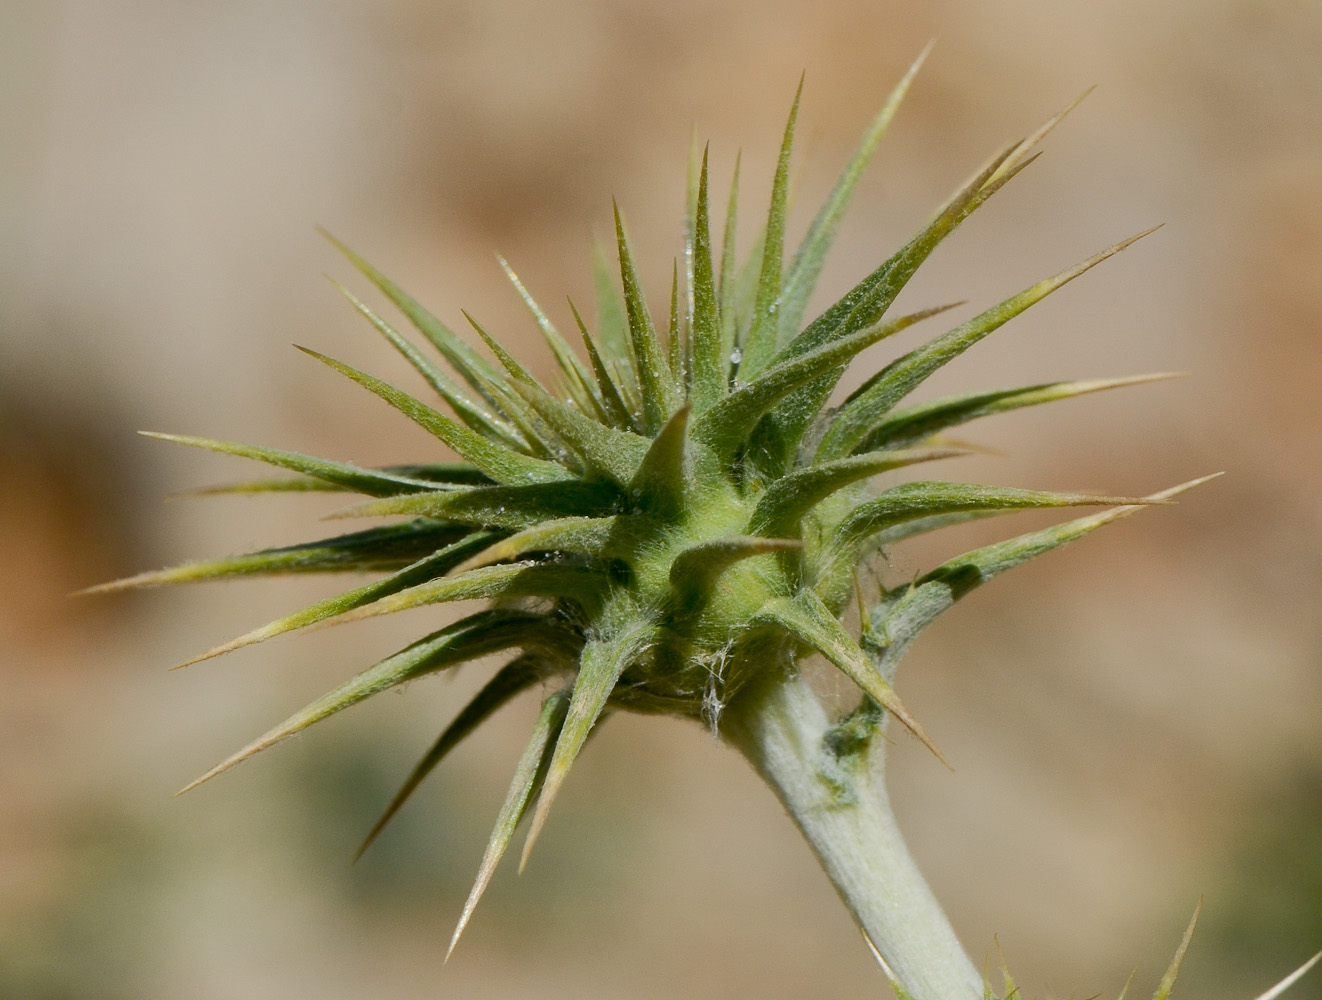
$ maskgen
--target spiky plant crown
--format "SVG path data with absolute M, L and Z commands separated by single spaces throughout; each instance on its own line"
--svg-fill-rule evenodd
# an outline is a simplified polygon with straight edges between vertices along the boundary
M 146 585 L 266 573 L 373 570 L 384 577 L 313 604 L 193 658 L 193 662 L 319 622 L 356 619 L 451 601 L 487 599 L 490 606 L 433 632 L 326 694 L 199 778 L 195 785 L 302 729 L 390 687 L 496 652 L 517 651 L 443 731 L 368 837 L 369 842 L 429 771 L 491 714 L 528 688 L 550 685 L 460 923 L 461 930 L 524 814 L 533 811 L 524 859 L 584 742 L 605 712 L 621 709 L 692 717 L 720 731 L 722 708 L 734 705 L 753 679 L 789 673 L 807 655 L 822 654 L 862 691 L 861 708 L 834 732 L 842 742 L 890 714 L 936 750 L 891 688 L 896 662 L 923 628 L 967 591 L 1010 568 L 1176 491 L 1139 500 L 924 480 L 873 491 L 868 481 L 882 472 L 962 454 L 939 439 L 944 431 L 977 418 L 1163 376 L 1052 383 L 904 403 L 929 376 L 1016 315 L 1131 242 L 1132 238 L 1020 292 L 894 359 L 834 407 L 831 396 L 853 357 L 946 306 L 892 318 L 893 300 L 937 245 L 1033 159 L 1035 146 L 1061 116 L 995 155 L 904 245 L 806 325 L 805 309 L 847 203 L 918 68 L 916 63 L 876 116 L 795 253 L 784 254 L 787 186 L 797 95 L 781 143 L 765 225 L 742 265 L 734 253 L 738 166 L 719 246 L 713 240 L 706 153 L 691 177 L 683 265 L 675 267 L 668 322 L 660 332 L 645 298 L 626 231 L 616 212 L 621 293 L 599 265 L 596 334 L 573 312 L 587 360 L 580 357 L 506 266 L 559 367 L 559 386 L 548 389 L 470 318 L 497 363 L 489 362 L 376 269 L 339 243 L 338 247 L 450 365 L 450 375 L 349 290 L 343 293 L 448 405 L 451 415 L 344 363 L 307 350 L 431 432 L 463 460 L 369 469 L 267 448 L 171 435 L 155 436 L 269 463 L 298 476 L 231 487 L 235 491 L 345 491 L 370 497 L 344 515 L 402 517 L 401 522 L 303 544 L 149 573 L 111 586 Z M 969 552 L 870 601 L 856 637 L 841 623 L 856 592 L 856 568 L 884 545 L 963 521 L 1017 509 L 1103 504 L 1105 511 Z

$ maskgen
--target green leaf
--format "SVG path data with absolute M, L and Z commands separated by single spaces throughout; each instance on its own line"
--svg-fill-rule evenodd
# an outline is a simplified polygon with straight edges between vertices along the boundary
M 726 395 L 728 388 L 727 372 L 729 367 L 728 353 L 722 354 L 722 340 L 717 305 L 709 216 L 708 157 L 704 150 L 697 196 L 695 233 L 693 245 L 693 310 L 692 347 L 693 355 L 690 396 L 694 412 L 700 414 Z
M 461 310 L 466 320 L 513 379 L 513 383 L 507 380 L 492 386 L 492 392 L 499 397 L 501 407 L 531 446 L 530 450 L 542 458 L 564 458 L 564 449 L 521 397 L 513 391 L 513 384 L 524 383 L 540 386 L 534 376 L 500 345 L 471 314 Z
M 653 639 L 654 633 L 649 624 L 625 630 L 610 639 L 589 639 L 584 647 L 568 710 L 552 756 L 524 846 L 520 869 L 524 867 L 555 799 L 571 767 L 607 702 L 619 677 L 630 663 Z
M 366 469 L 292 452 L 256 446 L 181 435 L 143 431 L 144 436 L 252 459 L 307 475 L 341 488 L 371 496 L 382 497 L 422 489 L 435 488 L 435 484 L 381 470 Z
M 1082 95 L 1025 139 L 1011 144 L 996 154 L 963 185 L 947 201 L 910 241 L 823 313 L 778 353 L 777 361 L 809 351 L 820 344 L 876 322 L 920 266 L 943 240 L 977 209 L 1036 157 L 1029 155 L 1038 143 L 1088 94 Z
M 882 448 L 903 447 L 926 439 L 950 427 L 964 424 L 978 418 L 1100 391 L 1179 377 L 1179 373 L 1161 373 L 1118 378 L 1068 381 L 950 396 L 892 412 L 872 429 L 859 447 L 870 451 Z
M 1086 99 L 1096 87 L 1094 85 L 1087 88 L 1058 112 L 1050 117 L 1032 133 L 1020 142 L 998 168 L 989 183 L 1001 180 L 1015 173 L 1037 156 L 1028 156 L 1041 141 L 1047 135 L 1066 117 Z
M 1036 157 L 1029 155 L 1034 147 L 1086 96 L 1086 92 L 1025 139 L 1010 145 L 995 155 L 966 182 L 935 214 L 910 241 L 829 308 L 780 351 L 772 363 L 807 352 L 824 342 L 844 336 L 873 323 L 885 312 L 911 277 L 941 242 L 978 208 Z M 819 402 L 804 408 L 814 412 L 820 406 Z
M 1177 495 L 1214 477 L 1205 477 L 1143 498 L 1141 503 L 1124 505 L 979 548 L 956 557 L 926 574 L 910 585 L 888 593 L 871 611 L 863 645 L 873 652 L 883 676 L 892 677 L 899 661 L 922 631 L 966 594 L 1006 571 L 1086 535 L 1097 529 L 1152 505 L 1169 501 Z
M 1137 971 L 1132 969 L 1119 995 L 1118 1000 L 1126 1000 L 1127 995 Z
M 598 414 L 604 419 L 604 413 L 591 388 L 591 378 L 581 362 L 531 295 L 503 256 L 497 256 L 501 266 L 533 317 L 564 376 L 566 389 L 577 407 L 585 414 Z
M 193 562 L 171 568 L 148 572 L 91 587 L 81 593 L 107 593 L 129 589 L 230 578 L 240 576 L 314 572 L 375 571 L 395 570 L 467 535 L 470 529 L 426 519 L 416 519 L 406 523 L 381 527 L 325 539 L 218 559 Z
M 797 331 L 809 298 L 815 287 L 827 254 L 859 180 L 872 159 L 919 70 L 930 52 L 933 43 L 929 43 L 889 95 L 880 111 L 864 133 L 855 152 L 839 177 L 804 238 L 786 274 L 779 313 L 777 346 L 788 336 Z
M 447 360 L 461 377 L 493 406 L 498 405 L 497 399 L 490 393 L 489 385 L 500 382 L 498 373 L 470 347 L 438 319 L 422 307 L 410 296 L 371 265 L 322 228 L 321 233 L 337 249 L 402 312 Z
M 431 433 L 498 483 L 510 485 L 532 482 L 553 482 L 572 478 L 572 472 L 558 464 L 518 453 L 507 447 L 490 440 L 459 424 L 418 400 L 383 381 L 307 348 L 298 348 L 368 389 Z
M 489 546 L 476 555 L 455 567 L 454 572 L 458 574 L 478 567 L 516 560 L 529 553 L 542 552 L 568 552 L 583 555 L 593 555 L 600 552 L 609 539 L 617 521 L 617 517 L 581 517 L 575 516 L 546 521 L 529 527 Z
M 355 853 L 353 860 L 357 861 L 422 782 L 447 755 L 483 723 L 516 696 L 539 682 L 545 674 L 541 656 L 525 654 L 518 657 L 500 669 L 454 719 L 415 767 Z
M 595 298 L 597 331 L 607 356 L 627 366 L 631 355 L 628 333 L 628 323 L 619 291 L 615 283 L 615 276 L 604 247 L 598 242 L 594 242 L 592 258 Z M 634 389 L 632 368 L 628 368 L 624 373 Z
M 444 574 L 501 536 L 486 532 L 474 532 L 382 579 L 319 601 L 179 663 L 175 669 L 191 665 L 340 615 Z
M 741 156 L 737 155 L 729 195 L 722 244 L 718 310 L 721 326 L 721 357 L 729 359 L 734 351 L 737 339 L 738 313 L 736 267 L 736 240 L 737 210 Z
M 762 495 L 750 519 L 748 529 L 750 534 L 768 537 L 790 537 L 798 533 L 800 523 L 809 510 L 836 491 L 880 473 L 918 463 L 965 455 L 967 451 L 956 449 L 916 449 L 909 450 L 877 451 L 802 469 L 773 482 Z
M 850 563 L 869 537 L 891 526 L 922 517 L 980 510 L 997 511 L 1053 508 L 1084 505 L 1129 505 L 1164 501 L 1074 493 L 1051 492 L 950 482 L 920 481 L 899 484 L 860 504 L 841 521 L 828 547 L 826 560 L 844 560 Z
M 685 462 L 687 429 L 691 409 L 687 404 L 676 411 L 652 442 L 628 485 L 629 503 L 644 508 L 656 518 L 675 519 L 683 509 L 683 500 L 687 479 Z
M 844 456 L 854 449 L 895 405 L 934 372 L 1020 313 L 1104 260 L 1159 228 L 1155 227 L 1122 241 L 1076 266 L 1035 284 L 891 363 L 854 393 L 836 414 L 817 452 L 817 461 L 823 461 Z
M 999 938 L 994 937 L 998 958 L 1001 966 L 1003 985 L 1006 1000 L 1013 1000 L 1019 996 L 1019 989 L 1011 974 L 1003 952 L 1001 948 Z
M 338 282 L 331 281 L 341 294 L 398 350 L 447 403 L 463 423 L 473 430 L 517 449 L 526 447 L 526 443 L 512 426 L 474 401 L 395 329 Z
M 656 330 L 650 315 L 619 210 L 616 205 L 615 218 L 620 266 L 630 338 L 630 349 L 642 405 L 645 432 L 656 433 L 679 403 L 677 390 L 671 380 L 667 363 L 662 356 Z
M 870 540 L 869 545 L 879 549 L 886 546 L 890 546 L 907 539 L 927 534 L 946 528 L 996 516 L 1005 512 L 994 509 L 981 509 L 979 510 L 962 510 L 949 513 L 917 518 L 895 524 L 876 533 Z
M 1077 100 L 1028 138 L 999 152 L 957 191 L 924 227 L 906 244 L 776 353 L 771 366 L 876 323 L 927 257 L 965 219 L 1034 159 L 1027 154 L 1077 102 Z M 786 399 L 775 412 L 764 418 L 759 434 L 774 457 L 772 471 L 784 466 L 786 459 L 782 453 L 797 442 L 828 400 L 833 383 L 809 383 Z
M 737 381 L 738 370 L 743 357 L 741 346 L 746 339 L 752 324 L 760 274 L 760 264 L 764 250 L 766 233 L 764 224 L 755 234 L 748 255 L 735 271 L 730 297 L 733 303 L 729 328 L 734 336 L 731 353 L 732 361 L 731 380 Z
M 626 402 L 620 388 L 607 367 L 572 301 L 569 305 L 582 336 L 599 390 L 607 422 L 617 429 L 639 431 L 641 426 L 635 419 L 633 412 Z
M 194 488 L 177 492 L 170 495 L 172 499 L 195 498 L 201 497 L 266 493 L 305 492 L 347 492 L 346 487 L 307 476 L 293 476 L 241 481 Z M 374 469 L 368 471 L 387 471 Z
M 490 600 L 525 597 L 572 600 L 589 611 L 594 610 L 607 585 L 608 577 L 603 569 L 587 565 L 526 561 L 476 568 L 457 575 L 430 580 L 338 616 L 332 623 L 336 624 L 389 614 L 437 603 L 471 600 Z
M 588 417 L 556 399 L 539 386 L 517 381 L 510 384 L 536 413 L 581 460 L 589 475 L 610 480 L 625 487 L 635 474 L 651 443 L 649 439 L 629 431 L 615 429 Z
M 760 537 L 748 535 L 725 537 L 691 546 L 678 554 L 673 561 L 669 575 L 670 584 L 681 606 L 686 606 L 710 593 L 720 575 L 735 563 L 757 555 L 800 549 L 803 542 L 793 539 Z
M 694 434 L 724 460 L 733 458 L 761 417 L 793 391 L 808 382 L 829 377 L 832 382 L 838 379 L 848 362 L 861 351 L 923 319 L 952 307 L 941 306 L 872 326 L 841 340 L 826 344 L 806 354 L 775 365 L 727 396 L 696 420 Z
M 979 198 L 986 184 L 1000 166 L 1014 151 L 1010 146 L 994 157 L 958 191 L 936 215 L 907 243 L 813 321 L 777 353 L 771 361 L 773 365 L 803 354 L 875 323 L 891 304 L 907 282 L 941 241 L 986 198 Z
M 752 324 L 742 346 L 742 369 L 752 376 L 758 374 L 776 349 L 782 275 L 789 168 L 795 128 L 803 85 L 801 78 L 788 116 L 775 172 L 762 252 L 757 295 L 753 310 Z
M 401 477 L 417 483 L 428 483 L 436 486 L 457 485 L 483 485 L 492 483 L 490 478 L 465 461 L 444 463 L 397 465 L 369 469 L 368 471 Z M 277 492 L 345 492 L 346 487 L 307 476 L 298 476 L 278 479 L 264 479 L 217 485 L 184 491 L 172 495 L 176 497 L 190 497 Z
M 779 598 L 768 603 L 759 613 L 758 619 L 779 625 L 798 641 L 819 652 L 839 668 L 868 696 L 898 719 L 940 760 L 948 766 L 948 761 L 900 701 L 891 686 L 821 600 L 809 591 L 802 591 L 791 598 Z
M 570 700 L 569 690 L 562 690 L 554 693 L 545 700 L 529 741 L 516 767 L 514 776 L 483 857 L 475 883 L 467 899 L 447 951 L 446 960 L 452 953 L 523 817 L 532 798 L 543 787 L 553 748 L 562 730 Z
M 685 210 L 683 218 L 683 245 L 685 301 L 682 322 L 675 307 L 678 302 L 678 281 L 672 282 L 672 305 L 669 324 L 673 330 L 680 326 L 691 334 L 694 325 L 695 247 L 700 195 L 700 161 L 706 158 L 710 143 L 703 148 L 703 156 L 699 156 L 696 126 L 691 126 L 685 188 Z M 669 343 L 672 353 L 672 374 L 680 385 L 685 385 L 674 366 L 674 343 Z M 678 263 L 677 260 L 673 271 L 678 279 Z M 691 359 L 691 342 L 687 347 Z
M 1169 1000 L 1172 991 L 1183 959 L 1191 940 L 1202 906 L 1201 896 L 1190 921 L 1173 958 L 1158 987 L 1154 994 L 1154 1000 Z
M 496 356 L 497 360 L 505 370 L 514 380 L 531 384 L 539 384 L 531 372 L 512 355 L 466 310 L 461 310 L 461 314 L 479 336 L 490 351 Z M 502 384 L 508 384 L 506 380 L 502 380 Z
M 672 278 L 670 300 L 670 313 L 666 345 L 666 354 L 670 377 L 674 385 L 683 387 L 687 386 L 688 373 L 691 369 L 691 345 L 683 333 L 683 329 L 691 329 L 691 319 L 686 326 L 681 326 L 679 307 L 679 286 L 678 261 L 672 261 Z
M 469 525 L 505 528 L 520 530 L 548 519 L 569 516 L 602 516 L 613 511 L 619 500 L 618 488 L 599 482 L 566 481 L 562 483 L 479 487 L 442 493 L 410 494 L 356 506 L 337 513 L 341 517 L 421 515 Z
M 371 696 L 424 675 L 502 650 L 525 645 L 536 646 L 556 637 L 551 633 L 561 631 L 549 627 L 540 615 L 502 609 L 479 612 L 436 632 L 369 668 L 293 715 L 180 790 L 179 794 L 186 792 L 259 752 L 308 727 Z
M 490 485 L 493 480 L 470 463 L 464 462 L 440 462 L 438 463 L 410 464 L 384 467 L 384 471 L 408 476 L 416 480 L 447 486 L 470 485 Z

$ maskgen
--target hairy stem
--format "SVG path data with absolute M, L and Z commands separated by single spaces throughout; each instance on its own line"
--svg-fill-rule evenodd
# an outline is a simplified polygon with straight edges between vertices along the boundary
M 795 670 L 787 674 L 773 675 L 733 700 L 721 718 L 721 731 L 726 740 L 745 756 L 777 795 L 806 838 L 857 923 L 881 954 L 899 986 L 915 1000 L 983 1000 L 983 978 L 964 952 L 945 915 L 911 857 L 895 821 L 876 759 L 885 752 L 880 733 L 857 753 L 840 756 L 838 745 L 828 750 L 827 739 L 833 725 L 815 693 Z

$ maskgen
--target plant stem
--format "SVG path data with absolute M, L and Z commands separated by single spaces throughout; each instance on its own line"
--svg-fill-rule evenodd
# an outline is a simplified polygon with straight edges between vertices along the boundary
M 983 1000 L 983 979 L 961 947 L 948 920 L 911 857 L 895 821 L 880 773 L 885 741 L 878 732 L 860 758 L 841 759 L 828 752 L 824 740 L 832 725 L 819 699 L 799 673 L 791 668 L 789 674 L 767 670 L 768 678 L 734 698 L 721 717 L 721 731 L 726 740 L 745 756 L 777 795 L 810 844 L 853 917 L 887 963 L 896 983 L 915 1000 Z

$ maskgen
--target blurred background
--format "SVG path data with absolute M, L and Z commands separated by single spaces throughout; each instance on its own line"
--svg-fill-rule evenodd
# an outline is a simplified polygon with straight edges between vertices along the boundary
M 929 392 L 1176 369 L 1191 377 L 1028 411 L 968 431 L 992 450 L 957 472 L 985 482 L 1138 494 L 1221 469 L 1223 479 L 1025 568 L 971 597 L 918 644 L 900 680 L 905 699 L 957 766 L 953 776 L 901 738 L 891 784 L 913 848 L 973 956 L 993 955 L 996 935 L 1027 997 L 1113 996 L 1136 967 L 1135 996 L 1149 996 L 1200 894 L 1205 906 L 1177 996 L 1248 1000 L 1322 946 L 1322 420 L 1322 5 L 1288 0 L 753 2 L 274 0 L 184 4 L 152 0 L 9 0 L 0 7 L 0 552 L 0 996 L 20 998 L 511 997 L 886 997 L 887 987 L 806 847 L 746 766 L 695 725 L 614 717 L 580 763 L 524 877 L 502 868 L 452 962 L 441 959 L 536 706 L 518 701 L 442 767 L 357 867 L 350 855 L 405 773 L 485 673 L 480 667 L 373 700 L 180 800 L 170 794 L 247 739 L 427 627 L 423 616 L 303 636 L 168 675 L 171 663 L 330 591 L 336 580 L 268 581 L 86 599 L 69 592 L 147 568 L 316 536 L 331 502 L 287 496 L 166 500 L 169 494 L 254 473 L 246 463 L 137 437 L 147 428 L 259 443 L 374 465 L 440 456 L 424 434 L 288 345 L 297 341 L 410 385 L 408 372 L 321 278 L 324 271 L 363 289 L 313 227 L 324 224 L 460 329 L 467 308 L 545 373 L 549 365 L 493 256 L 503 252 L 557 320 L 568 323 L 563 294 L 590 301 L 589 247 L 609 232 L 611 195 L 624 207 L 653 296 L 663 297 L 677 250 L 689 134 L 710 138 L 718 177 L 743 149 L 745 221 L 760 212 L 794 84 L 807 73 L 798 151 L 798 233 L 887 90 L 930 38 L 938 42 L 858 197 L 822 284 L 838 294 L 899 244 L 982 159 L 1093 84 L 1100 87 L 1046 143 L 1046 154 L 945 244 L 904 296 L 910 307 L 967 298 L 978 309 L 1155 222 L 1166 227 L 1008 326 L 933 381 Z M 908 573 L 960 541 L 894 555 Z M 1292 995 L 1322 998 L 1318 972 Z

